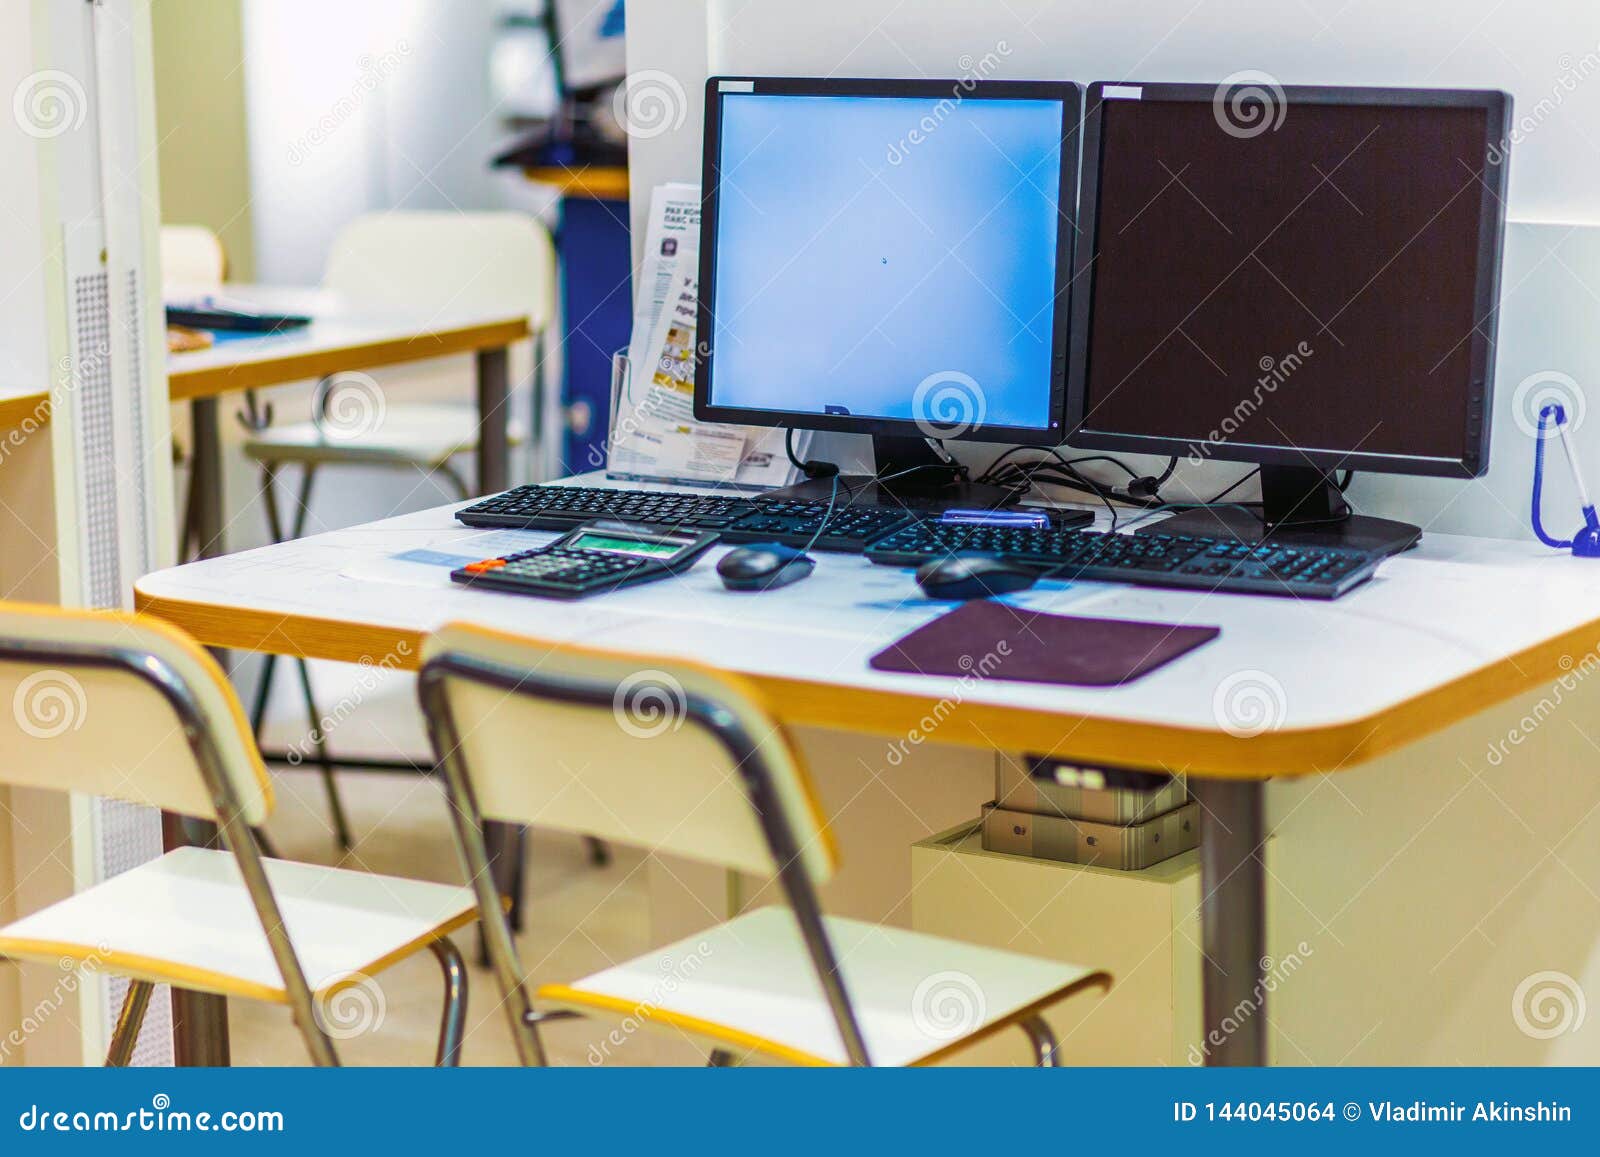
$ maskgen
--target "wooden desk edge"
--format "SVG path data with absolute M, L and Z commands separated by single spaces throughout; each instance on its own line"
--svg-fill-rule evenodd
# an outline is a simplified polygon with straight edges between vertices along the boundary
M 506 347 L 530 335 L 527 318 L 511 320 L 441 329 L 341 347 L 189 370 L 169 370 L 169 398 L 176 402 L 326 376 L 333 373 L 381 367 L 453 354 Z
M 0 399 L 0 431 L 8 431 L 21 427 L 29 421 L 41 426 L 48 422 L 50 410 L 48 391 L 16 396 Z
M 1062 714 L 740 672 L 764 692 L 775 715 L 784 723 L 882 736 L 886 763 L 897 764 L 924 742 L 1058 756 L 1125 766 L 1154 767 L 1211 778 L 1262 779 L 1342 771 L 1432 735 L 1497 703 L 1567 677 L 1584 678 L 1591 663 L 1600 663 L 1600 618 L 1362 719 L 1315 728 L 1271 731 L 1249 738 L 1208 730 Z M 175 623 L 208 646 L 412 669 L 418 666 L 426 633 L 149 596 L 136 589 L 136 609 Z
M 169 399 L 173 403 L 320 377 L 336 372 L 378 367 L 472 351 L 505 347 L 530 335 L 530 329 L 526 319 L 460 327 L 284 357 L 187 370 L 168 371 Z M 34 393 L 0 399 L 0 432 L 16 428 L 31 420 L 42 427 L 50 417 L 49 391 Z

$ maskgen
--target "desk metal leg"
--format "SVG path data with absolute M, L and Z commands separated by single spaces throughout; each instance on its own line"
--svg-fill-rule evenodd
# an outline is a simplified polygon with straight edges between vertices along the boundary
M 1190 788 L 1202 809 L 1201 873 L 1203 940 L 1204 1029 L 1203 1050 L 1209 1066 L 1258 1066 L 1267 1062 L 1267 1015 L 1261 963 L 1266 954 L 1265 923 L 1265 872 L 1261 849 L 1264 839 L 1264 782 L 1190 779 Z
M 193 515 L 198 558 L 215 558 L 224 553 L 223 538 L 224 513 L 222 454 L 217 398 L 198 398 L 191 402 L 192 435 L 193 439 L 190 485 L 190 505 Z
M 481 494 L 495 493 L 509 488 L 509 350 L 505 347 L 478 351 L 476 356 L 477 402 L 479 419 L 477 469 L 477 487 Z M 490 862 L 499 895 L 511 897 L 510 920 L 514 930 L 522 930 L 521 865 L 523 854 L 523 831 L 512 826 L 491 822 L 485 824 L 486 841 L 491 851 Z M 480 940 L 480 961 L 486 957 Z
M 181 1067 L 228 1067 L 231 1063 L 231 1052 L 227 1002 L 225 997 L 172 987 L 170 993 L 175 1063 Z M 169 813 L 163 813 L 163 843 L 167 850 L 191 844 L 215 844 L 216 827 Z
M 476 354 L 477 399 L 479 422 L 478 439 L 477 482 L 480 493 L 489 494 L 506 489 L 509 484 L 509 436 L 508 432 L 509 352 L 506 347 L 480 351 Z
M 218 400 L 214 398 L 196 398 L 190 403 L 193 439 L 190 500 L 198 558 L 212 558 L 223 554 L 224 507 L 222 455 Z M 171 995 L 175 1058 L 179 1066 L 225 1067 L 231 1064 L 227 998 L 173 987 Z M 169 850 L 185 844 L 214 842 L 215 826 L 205 825 L 206 831 L 171 814 L 164 816 L 164 843 Z

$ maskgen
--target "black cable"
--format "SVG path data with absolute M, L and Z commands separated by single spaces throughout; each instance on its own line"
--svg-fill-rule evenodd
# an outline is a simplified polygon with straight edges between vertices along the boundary
M 787 428 L 785 436 L 785 452 L 792 466 L 799 471 L 808 479 L 835 477 L 839 474 L 838 464 L 814 460 L 802 462 L 794 452 L 793 439 L 796 432 L 794 428 Z
M 826 528 L 835 508 L 841 486 L 841 476 L 836 472 L 832 477 L 832 483 L 829 502 L 822 518 L 816 530 L 801 551 L 802 555 L 808 553 L 819 539 Z
M 1025 464 L 1010 464 L 995 474 L 991 481 L 1024 492 L 1032 485 L 1041 482 L 1071 488 L 1088 494 L 1102 501 L 1113 500 L 1132 505 L 1146 507 L 1158 505 L 1160 500 L 1129 493 L 1101 483 L 1079 472 L 1070 461 L 1046 461 Z
M 1042 479 L 1044 483 L 1078 490 L 1098 499 L 1105 506 L 1111 521 L 1111 530 L 1115 530 L 1118 524 L 1119 517 L 1112 499 L 1120 497 L 1115 491 L 1095 484 L 1073 471 L 1071 477 L 1049 477 Z M 1046 463 L 1038 463 L 1033 470 L 1026 472 L 1026 481 L 1017 493 L 1024 493 L 1036 481 L 1041 481 L 1037 476 L 1042 473 L 1054 473 L 1060 468 Z
M 1159 488 L 1176 471 L 1178 457 L 1171 457 L 1160 475 L 1142 476 L 1121 460 L 1108 455 L 1086 455 L 1069 459 L 1051 447 L 1014 447 L 994 460 L 979 481 L 1002 485 L 1021 494 L 1040 482 L 1074 489 L 1090 495 L 1110 507 L 1112 501 L 1148 508 L 1160 505 Z M 1092 462 L 1107 462 L 1127 474 L 1130 480 L 1124 491 L 1100 482 L 1080 472 L 1076 467 Z M 1007 462 L 1015 454 L 1030 448 L 1047 456 L 1033 462 Z M 1113 525 L 1118 517 L 1112 510 Z
M 1208 504 L 1218 503 L 1229 494 L 1246 482 L 1260 474 L 1262 468 L 1258 466 L 1248 472 L 1222 491 L 1208 500 Z M 1262 505 L 1258 503 L 1243 503 L 1238 505 L 1248 506 L 1253 505 Z
M 1138 478 L 1139 474 L 1119 459 L 1106 455 L 1091 455 L 1081 456 L 1070 460 L 1063 457 L 1058 450 L 1050 447 L 1015 446 L 1000 455 L 992 461 L 984 473 L 976 480 L 981 483 L 992 480 L 993 476 L 1003 463 L 1017 453 L 1027 451 L 1037 451 L 1051 456 L 1034 464 L 1012 464 L 1020 466 L 1045 464 L 1052 460 L 1062 465 L 1071 466 L 1082 463 L 1101 462 L 1108 463 L 1122 470 L 1132 479 Z M 1173 459 L 1174 469 L 1177 460 Z M 1163 478 L 1170 476 L 1170 471 Z
M 1178 461 L 1177 456 L 1172 456 L 1161 474 L 1136 478 L 1127 485 L 1127 492 L 1133 496 L 1159 499 L 1159 489 L 1175 472 Z

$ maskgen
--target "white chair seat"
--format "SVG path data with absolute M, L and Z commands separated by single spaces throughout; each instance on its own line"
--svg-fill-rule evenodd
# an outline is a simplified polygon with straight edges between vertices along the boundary
M 792 914 L 785 907 L 761 908 L 677 943 L 567 985 L 547 985 L 537 990 L 540 1006 L 642 1020 L 678 1030 L 716 1047 L 755 1051 L 796 1064 L 841 1065 L 849 1061 Z M 841 918 L 824 917 L 873 1065 L 894 1066 L 932 1063 L 977 1038 L 1013 1025 L 1089 984 L 1109 987 L 1108 974 L 1081 967 Z
M 135 979 L 172 983 L 200 991 L 286 1004 L 284 984 L 232 853 L 183 847 L 0 929 L 0 956 L 36 960 L 70 959 Z M 471 889 L 286 861 L 265 860 L 265 869 L 308 983 L 320 994 L 371 976 L 477 917 Z
M 476 451 L 479 443 L 479 422 L 475 406 L 420 403 L 388 406 L 375 430 L 342 436 L 335 422 L 325 431 L 310 421 L 271 427 L 251 436 L 244 444 L 246 455 L 259 462 L 412 464 L 427 468 L 438 468 L 455 455 Z M 525 441 L 525 432 L 515 420 L 509 424 L 508 436 L 513 446 Z

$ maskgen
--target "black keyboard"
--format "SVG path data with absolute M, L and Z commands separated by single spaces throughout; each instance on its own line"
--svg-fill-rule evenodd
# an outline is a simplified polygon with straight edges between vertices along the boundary
M 754 502 L 749 498 L 568 486 L 531 485 L 518 487 L 457 512 L 457 519 L 468 526 L 527 529 L 565 530 L 599 519 L 682 529 L 723 530 L 754 510 Z
M 806 546 L 828 508 L 827 501 L 775 501 L 752 498 L 564 486 L 522 486 L 457 512 L 456 518 L 468 526 L 564 530 L 600 519 L 673 529 L 713 532 L 729 543 L 777 542 L 792 546 Z M 860 554 L 870 543 L 915 520 L 912 514 L 892 508 L 873 506 L 852 507 L 841 499 L 814 545 L 819 550 Z
M 913 565 L 963 552 L 1002 554 L 1066 580 L 1100 581 L 1212 591 L 1334 599 L 1368 579 L 1385 556 L 1344 548 L 1290 547 L 1267 543 L 1257 545 L 1193 536 L 1107 534 L 1087 531 L 1005 530 L 923 523 L 903 529 L 873 544 L 866 553 L 871 562 L 898 566 Z
M 723 541 L 733 543 L 778 542 L 793 546 L 805 546 L 816 533 L 829 505 L 825 502 L 797 501 L 758 502 L 755 508 L 722 532 Z M 914 515 L 901 510 L 876 506 L 851 507 L 842 502 L 837 505 L 814 544 L 815 548 L 826 551 L 861 553 L 873 542 L 914 521 Z

